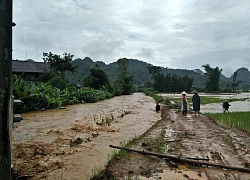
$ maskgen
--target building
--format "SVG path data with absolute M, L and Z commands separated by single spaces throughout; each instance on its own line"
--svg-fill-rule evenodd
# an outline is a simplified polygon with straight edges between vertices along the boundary
M 39 75 L 43 74 L 43 73 L 48 71 L 49 69 L 49 65 L 43 62 L 37 62 L 33 60 L 29 59 L 27 60 L 13 60 L 12 63 L 12 74 L 21 75 L 22 75 L 24 79 L 29 81 L 33 81 L 39 77 Z

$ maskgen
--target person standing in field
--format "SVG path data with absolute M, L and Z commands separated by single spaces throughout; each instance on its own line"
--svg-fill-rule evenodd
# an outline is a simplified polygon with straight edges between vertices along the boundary
M 198 91 L 197 90 L 193 90 L 193 94 L 194 94 L 192 98 L 193 107 L 194 113 L 195 111 L 195 116 L 199 116 L 200 108 L 200 96 L 198 95 Z
M 181 107 L 182 115 L 186 116 L 187 114 L 187 112 L 189 108 L 187 97 L 186 98 L 187 93 L 184 91 L 180 94 L 182 95 Z
M 223 102 L 223 106 L 222 104 L 224 110 L 224 114 L 226 112 L 230 112 L 228 111 L 229 107 L 230 106 L 232 106 L 227 102 L 229 101 L 227 101 Z

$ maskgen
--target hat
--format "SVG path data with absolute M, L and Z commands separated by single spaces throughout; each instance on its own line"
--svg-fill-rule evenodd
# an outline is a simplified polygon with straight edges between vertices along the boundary
M 197 94 L 199 92 L 197 90 L 193 90 L 192 93 Z
M 180 94 L 184 95 L 188 94 L 184 91 Z

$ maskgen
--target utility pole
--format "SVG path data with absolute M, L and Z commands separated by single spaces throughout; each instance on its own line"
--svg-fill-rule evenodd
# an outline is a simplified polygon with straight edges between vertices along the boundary
M 0 0 L 0 180 L 10 180 L 12 175 L 11 174 L 11 140 L 12 118 L 13 101 L 12 94 L 12 12 L 13 0 Z

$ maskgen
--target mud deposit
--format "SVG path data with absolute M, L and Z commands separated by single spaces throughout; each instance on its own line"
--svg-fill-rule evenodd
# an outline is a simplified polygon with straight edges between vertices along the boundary
M 133 149 L 148 151 L 159 153 L 164 153 L 171 155 L 182 157 L 189 157 L 208 158 L 209 162 L 223 165 L 246 168 L 250 168 L 250 138 L 248 133 L 235 129 L 227 129 L 219 125 L 213 120 L 203 115 L 197 117 L 190 113 L 187 118 L 165 106 L 162 110 L 162 119 L 159 121 L 139 139 L 135 140 L 130 147 Z M 131 152 L 126 154 L 122 153 L 118 155 L 108 164 L 103 177 L 96 177 L 96 179 L 105 179 L 105 175 L 110 179 L 111 177 L 115 179 L 138 179 L 142 180 L 147 179 L 151 180 L 156 179 L 173 180 L 177 179 L 184 180 L 238 180 L 250 180 L 250 173 L 246 173 L 234 170 L 230 170 L 212 167 L 184 163 L 175 161 L 170 159 L 161 159 L 156 157 L 143 155 Z
M 13 134 L 13 161 L 14 169 L 18 174 L 34 179 L 48 179 L 82 180 L 90 178 L 93 169 L 103 169 L 107 162 L 112 149 L 108 146 L 111 144 L 120 144 L 120 142 L 128 141 L 144 133 L 160 119 L 160 113 L 155 113 L 155 103 L 153 99 L 138 93 L 128 96 L 122 96 L 102 101 L 97 103 L 83 104 L 68 106 L 64 109 L 47 110 L 42 112 L 34 112 L 22 114 L 24 120 L 19 123 L 14 125 Z

